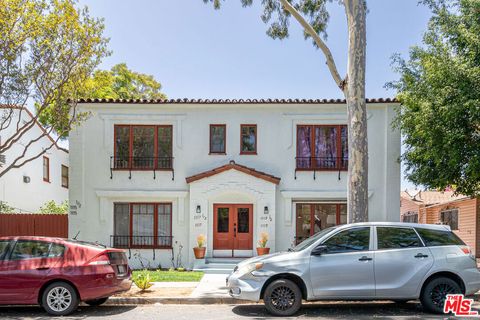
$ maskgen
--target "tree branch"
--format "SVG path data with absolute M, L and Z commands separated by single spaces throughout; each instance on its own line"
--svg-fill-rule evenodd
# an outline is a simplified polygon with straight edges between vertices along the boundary
M 285 9 L 296 19 L 308 34 L 312 37 L 316 44 L 322 51 L 326 59 L 326 63 L 333 78 L 335 82 L 342 92 L 345 92 L 346 79 L 342 79 L 338 71 L 332 54 L 329 48 L 313 28 L 297 10 L 286 0 L 280 0 Z

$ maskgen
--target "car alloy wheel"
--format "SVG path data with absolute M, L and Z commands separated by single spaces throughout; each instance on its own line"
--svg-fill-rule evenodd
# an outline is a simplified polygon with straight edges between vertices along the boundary
M 296 313 L 300 309 L 302 302 L 302 294 L 297 284 L 290 280 L 286 279 L 277 279 L 270 283 L 266 288 L 263 297 L 265 306 L 270 313 L 277 316 L 290 316 Z
M 441 283 L 433 287 L 430 294 L 432 303 L 439 308 L 443 308 L 446 299 L 448 294 L 453 294 L 457 293 L 457 290 L 453 286 L 448 283 Z
M 68 309 L 70 306 L 72 302 L 72 296 L 71 294 L 66 288 L 62 287 L 54 287 L 48 292 L 47 297 L 47 303 L 49 307 L 53 310 L 57 312 L 62 312 Z
M 275 288 L 271 294 L 271 298 L 270 298 L 274 307 L 279 310 L 284 311 L 292 307 L 295 301 L 295 294 L 291 288 L 285 286 L 281 286 L 276 288 Z
M 436 313 L 443 314 L 443 308 L 448 294 L 459 294 L 463 292 L 460 286 L 457 282 L 450 278 L 444 277 L 437 277 L 428 281 L 422 290 L 422 293 L 420 297 L 421 302 L 425 309 L 431 312 Z
M 41 302 L 42 306 L 48 313 L 52 315 L 59 316 L 67 315 L 74 311 L 77 307 L 79 303 L 79 300 L 77 292 L 73 286 L 67 283 L 63 282 L 55 282 L 46 287 L 43 291 Z

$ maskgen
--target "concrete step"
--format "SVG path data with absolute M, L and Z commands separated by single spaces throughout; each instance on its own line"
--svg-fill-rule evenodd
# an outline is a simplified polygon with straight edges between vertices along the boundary
M 206 263 L 205 266 L 206 268 L 221 269 L 229 269 L 233 270 L 236 265 L 237 264 L 227 263 Z
M 193 271 L 200 271 L 206 274 L 223 274 L 227 275 L 231 273 L 234 270 L 232 269 L 214 268 L 195 268 L 197 269 L 193 269 Z
M 206 258 L 206 263 L 220 263 L 235 264 L 235 265 L 244 260 L 248 258 Z

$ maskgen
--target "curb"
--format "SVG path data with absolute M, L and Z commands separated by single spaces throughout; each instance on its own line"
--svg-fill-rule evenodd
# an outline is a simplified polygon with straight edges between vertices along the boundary
M 245 300 L 241 300 L 229 297 L 204 297 L 194 298 L 188 297 L 166 298 L 155 297 L 151 298 L 131 297 L 126 298 L 124 297 L 111 297 L 104 305 L 134 305 L 157 304 L 183 304 L 187 305 L 204 304 L 254 304 L 256 303 L 251 301 Z
M 133 297 L 110 297 L 104 305 L 135 305 L 158 304 L 172 304 L 193 305 L 197 305 L 202 304 L 202 305 L 225 304 L 233 305 L 248 304 L 259 304 L 252 301 L 245 300 L 241 300 L 229 297 L 200 297 L 196 298 L 188 297 L 156 297 L 151 298 Z M 480 294 L 477 293 L 472 297 L 474 301 L 480 301 Z

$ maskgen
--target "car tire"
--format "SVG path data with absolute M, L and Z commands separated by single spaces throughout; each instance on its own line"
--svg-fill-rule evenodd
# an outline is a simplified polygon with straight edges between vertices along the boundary
M 108 297 L 104 298 L 100 298 L 100 299 L 89 300 L 85 301 L 85 303 L 91 306 L 98 306 L 104 304 L 108 299 Z
M 286 279 L 278 279 L 269 284 L 265 290 L 263 298 L 266 309 L 271 314 L 275 316 L 290 316 L 296 313 L 300 309 L 302 302 L 302 294 L 300 289 L 293 281 Z
M 429 281 L 425 286 L 422 292 L 420 299 L 423 307 L 428 311 L 432 313 L 443 314 L 443 309 L 445 301 L 447 294 L 461 294 L 462 292 L 460 285 L 455 281 L 449 278 L 443 277 L 438 277 Z
M 70 314 L 77 309 L 79 302 L 79 298 L 77 292 L 74 287 L 67 283 L 63 282 L 54 282 L 46 287 L 42 295 L 41 304 L 45 311 L 50 314 L 56 316 L 62 316 Z

